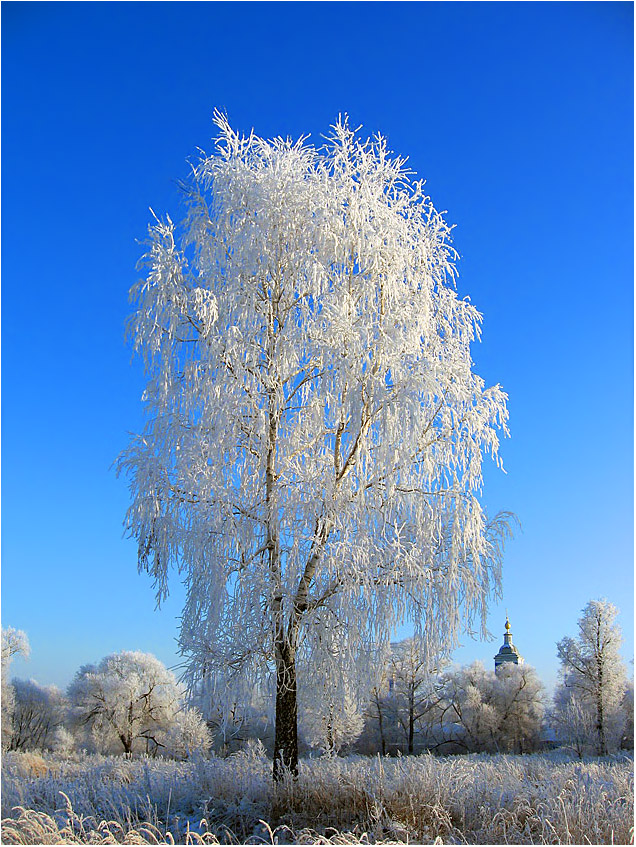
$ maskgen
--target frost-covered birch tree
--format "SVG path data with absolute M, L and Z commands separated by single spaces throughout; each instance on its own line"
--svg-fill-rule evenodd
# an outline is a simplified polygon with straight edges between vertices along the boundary
M 408 638 L 394 645 L 390 656 L 388 673 L 392 684 L 393 711 L 406 739 L 406 749 L 409 754 L 414 753 L 415 736 L 418 726 L 426 717 L 435 714 L 440 697 L 434 681 L 439 677 L 440 670 L 435 651 L 417 643 L 413 638 Z
M 620 627 L 614 622 L 619 610 L 606 599 L 588 601 L 578 622 L 579 636 L 574 639 L 567 637 L 557 643 L 558 656 L 561 662 L 561 683 L 555 694 L 555 717 L 564 738 L 569 738 L 579 748 L 586 729 L 593 726 L 594 751 L 599 755 L 604 755 L 619 744 L 626 717 L 621 708 L 627 685 L 625 667 L 619 651 L 622 641 Z
M 188 591 L 179 639 L 192 676 L 222 672 L 228 707 L 256 685 L 275 688 L 275 775 L 297 763 L 297 671 L 310 653 L 319 668 L 325 633 L 335 626 L 347 628 L 346 649 L 341 652 L 342 674 L 354 669 L 359 649 L 387 648 L 393 627 L 408 618 L 420 638 L 436 632 L 442 620 L 450 647 L 461 623 L 483 622 L 489 595 L 498 589 L 507 515 L 489 518 L 479 502 L 484 452 L 498 462 L 499 434 L 507 428 L 506 395 L 473 373 L 470 346 L 479 335 L 481 316 L 473 305 L 457 296 L 449 226 L 381 136 L 367 141 L 340 119 L 320 150 L 300 141 L 241 136 L 217 113 L 218 138 L 212 155 L 201 154 L 185 187 L 188 207 L 181 225 L 157 218 L 151 227 L 144 276 L 132 289 L 131 338 L 147 369 L 146 426 L 120 457 L 119 468 L 129 475 L 132 497 L 127 522 L 139 548 L 139 566 L 154 576 L 159 601 L 167 595 L 170 565 L 181 573 Z

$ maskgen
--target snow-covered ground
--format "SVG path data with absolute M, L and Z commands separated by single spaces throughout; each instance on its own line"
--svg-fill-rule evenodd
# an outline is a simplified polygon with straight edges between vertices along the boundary
M 186 762 L 93 756 L 70 760 L 16 753 L 4 754 L 2 770 L 2 843 L 396 843 L 556 843 L 578 844 L 631 843 L 633 839 L 633 758 L 624 757 L 575 762 L 559 752 L 549 755 L 476 755 L 441 758 L 425 756 L 388 759 L 356 757 L 303 760 L 298 780 L 272 788 L 270 761 L 258 745 L 227 758 L 198 759 Z

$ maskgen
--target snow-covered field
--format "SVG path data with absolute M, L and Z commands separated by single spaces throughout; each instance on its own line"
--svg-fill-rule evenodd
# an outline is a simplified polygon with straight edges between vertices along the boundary
M 557 753 L 549 756 L 476 755 L 441 758 L 427 756 L 387 759 L 356 757 L 303 760 L 299 779 L 272 789 L 271 762 L 257 746 L 224 759 L 214 758 L 184 762 L 92 756 L 73 761 L 16 753 L 4 754 L 2 772 L 2 843 L 58 844 L 63 843 L 367 843 L 578 844 L 631 843 L 633 839 L 633 759 L 625 757 L 578 762 Z

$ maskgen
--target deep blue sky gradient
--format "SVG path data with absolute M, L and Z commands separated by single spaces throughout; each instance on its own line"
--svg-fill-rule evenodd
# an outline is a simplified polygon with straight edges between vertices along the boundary
M 470 641 L 454 657 L 462 663 L 479 657 L 489 664 L 500 643 L 506 607 L 517 646 L 550 685 L 556 676 L 556 640 L 573 632 L 586 601 L 604 595 L 621 607 L 626 659 L 633 658 L 633 10 L 631 2 L 502 3 L 74 3 L 3 2 L 2 7 L 2 623 L 27 630 L 33 659 L 14 665 L 14 673 L 65 686 L 80 665 L 122 648 L 148 650 L 172 666 L 182 594 L 177 580 L 165 609 L 156 613 L 149 579 L 136 573 L 136 546 L 121 536 L 128 489 L 109 467 L 141 422 L 142 373 L 123 340 L 128 294 L 152 209 L 179 216 L 178 180 L 198 147 L 211 149 L 213 108 L 225 109 L 235 127 L 265 136 L 310 134 L 316 144 L 342 111 L 369 133 L 380 131 L 426 183 L 434 203 L 455 225 L 455 244 L 461 255 L 459 287 L 484 314 L 483 342 L 473 352 L 479 374 L 509 391 L 512 437 L 502 447 L 507 475 L 488 469 L 484 498 L 491 512 L 505 507 L 518 513 L 523 528 L 506 555 L 503 599 L 490 614 L 493 643 Z

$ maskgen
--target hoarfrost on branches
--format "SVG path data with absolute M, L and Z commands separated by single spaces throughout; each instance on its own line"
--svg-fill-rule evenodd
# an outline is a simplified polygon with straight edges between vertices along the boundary
M 389 675 L 392 697 L 392 710 L 405 735 L 408 753 L 414 753 L 415 734 L 419 723 L 435 714 L 439 698 L 434 681 L 439 675 L 438 658 L 430 648 L 433 645 L 419 645 L 414 639 L 410 638 L 393 645 L 389 663 Z
M 580 754 L 587 748 L 592 747 L 598 755 L 604 755 L 619 745 L 625 726 L 626 716 L 622 707 L 627 685 L 625 667 L 619 651 L 622 641 L 620 627 L 614 622 L 619 610 L 606 599 L 588 601 L 578 622 L 579 635 L 574 639 L 566 636 L 557 645 L 558 656 L 561 662 L 561 682 L 555 693 L 555 705 L 554 716 L 561 739 L 571 744 Z
M 43 686 L 33 680 L 14 679 L 12 683 L 14 691 L 15 700 L 12 723 L 11 739 L 9 745 L 9 750 L 47 749 L 53 745 L 56 731 L 63 727 L 67 705 L 61 691 L 55 685 Z
M 8 666 L 15 655 L 22 655 L 27 659 L 30 655 L 30 645 L 26 633 L 22 630 L 18 630 L 13 627 L 2 628 L 1 660 L 3 669 Z
M 21 655 L 28 659 L 30 652 L 30 646 L 26 633 L 13 627 L 3 627 L 1 633 L 1 664 L 0 668 L 1 690 L 0 700 L 1 704 L 1 727 L 2 749 L 7 749 L 11 742 L 13 729 L 12 724 L 15 705 L 15 690 L 9 679 L 10 667 L 14 656 Z
M 543 714 L 545 707 L 545 691 L 534 669 L 525 663 L 504 665 L 495 672 L 484 667 L 483 663 L 477 661 L 468 666 L 449 671 L 444 678 L 442 705 L 443 738 L 447 742 L 453 742 L 467 751 L 510 752 L 521 753 L 533 751 L 540 745 Z
M 130 335 L 147 368 L 146 426 L 120 457 L 119 468 L 129 475 L 133 501 L 126 521 L 139 546 L 139 566 L 153 575 L 159 602 L 167 595 L 169 566 L 179 569 L 188 591 L 179 639 L 193 685 L 197 677 L 222 673 L 227 711 L 255 686 L 276 685 L 276 755 L 295 768 L 296 666 L 328 664 L 332 629 L 347 633 L 339 652 L 340 673 L 354 677 L 359 650 L 386 649 L 394 626 L 412 620 L 416 638 L 430 639 L 443 624 L 449 648 L 453 646 L 461 621 L 484 624 L 488 596 L 499 589 L 503 538 L 508 534 L 507 514 L 490 520 L 479 503 L 484 452 L 498 460 L 499 434 L 506 431 L 506 395 L 473 373 L 469 346 L 479 335 L 481 314 L 455 293 L 455 255 L 448 225 L 381 136 L 365 141 L 341 119 L 320 150 L 305 142 L 240 136 L 217 114 L 219 134 L 213 155 L 202 155 L 187 186 L 188 210 L 182 225 L 156 219 L 150 230 L 145 277 L 134 286 Z
M 208 753 L 212 743 L 212 738 L 209 730 L 199 711 L 194 708 L 181 708 L 174 716 L 162 739 L 165 751 L 174 757 L 180 759 L 188 759 L 192 753 L 197 752 Z
M 87 665 L 80 668 L 68 690 L 76 726 L 88 728 L 95 746 L 100 750 L 121 749 L 129 756 L 134 752 L 155 753 L 162 750 L 184 757 L 196 745 L 208 749 L 209 739 L 204 727 L 195 728 L 196 718 L 202 724 L 200 716 L 192 709 L 180 715 L 183 692 L 172 673 L 155 656 L 137 651 L 123 651 L 106 657 L 96 666 Z

